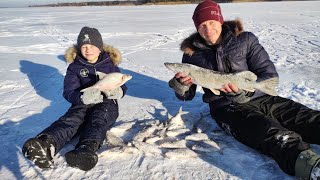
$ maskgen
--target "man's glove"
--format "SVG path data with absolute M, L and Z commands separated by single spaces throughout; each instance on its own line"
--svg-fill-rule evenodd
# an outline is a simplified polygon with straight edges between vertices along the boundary
M 94 88 L 92 88 L 87 90 L 86 90 L 81 97 L 82 102 L 86 105 L 93 104 L 95 104 L 103 102 L 103 96 L 99 90 Z
M 250 97 L 249 97 L 245 94 L 247 94 L 247 92 L 241 89 L 238 89 L 240 90 L 236 93 L 234 92 L 226 93 L 226 98 L 230 101 L 235 102 L 240 104 L 245 103 L 250 101 Z
M 190 86 L 186 86 L 182 84 L 174 77 L 175 78 L 172 78 L 169 82 L 169 88 L 170 86 L 173 90 L 174 89 L 175 92 L 181 96 L 184 96 L 187 91 L 189 90 Z
M 121 87 L 117 87 L 117 88 L 110 90 L 105 91 L 103 92 L 107 97 L 109 99 L 121 99 L 123 96 L 123 91 Z

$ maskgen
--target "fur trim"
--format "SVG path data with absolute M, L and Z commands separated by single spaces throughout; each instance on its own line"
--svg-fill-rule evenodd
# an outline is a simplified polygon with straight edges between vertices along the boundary
M 74 60 L 76 56 L 77 50 L 75 46 L 71 46 L 73 47 L 69 47 L 66 51 L 64 56 L 67 63 L 72 63 Z
M 237 36 L 244 31 L 243 23 L 241 19 L 238 18 L 232 21 L 227 21 L 223 24 L 225 24 L 233 31 L 236 36 Z
M 185 55 L 186 54 L 190 56 L 194 53 L 194 51 L 192 43 L 193 43 L 195 39 L 197 39 L 201 38 L 201 37 L 197 31 L 196 33 L 194 33 L 185 39 L 183 41 L 180 46 L 181 51 L 183 51 Z M 232 21 L 226 21 L 225 20 L 224 25 L 228 26 L 235 35 L 236 36 L 237 36 L 243 32 L 244 30 L 243 24 L 241 20 L 238 18 Z
M 198 32 L 197 32 L 195 33 L 194 33 L 187 38 L 183 40 L 183 41 L 180 46 L 180 50 L 184 52 L 184 54 L 186 54 L 190 56 L 192 56 L 193 52 L 194 52 L 192 43 L 193 43 L 195 39 L 201 38 Z
M 116 65 L 120 64 L 121 60 L 122 60 L 122 56 L 119 50 L 110 45 L 104 44 L 103 46 L 103 50 L 107 52 L 109 55 L 113 63 Z M 74 60 L 76 56 L 77 52 L 77 48 L 75 46 L 71 46 L 73 47 L 68 48 L 65 53 L 65 59 L 67 63 L 72 63 Z

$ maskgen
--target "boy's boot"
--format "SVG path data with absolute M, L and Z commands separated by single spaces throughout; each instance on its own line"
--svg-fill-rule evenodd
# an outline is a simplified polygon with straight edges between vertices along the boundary
M 320 156 L 316 154 L 310 149 L 303 151 L 299 154 L 299 155 L 296 161 L 295 166 L 295 175 L 298 179 L 305 180 L 320 180 Z
M 96 141 L 86 141 L 78 144 L 76 149 L 72 150 L 65 154 L 66 161 L 68 164 L 69 165 L 73 167 L 76 167 L 82 170 L 87 171 L 91 169 L 96 165 L 98 161 L 98 157 L 96 153 L 95 154 L 96 151 L 99 147 L 99 143 Z
M 36 165 L 41 168 L 49 168 L 53 163 L 53 158 L 55 153 L 54 140 L 50 137 L 47 135 L 40 135 L 38 136 L 30 139 L 25 142 L 22 148 L 22 152 L 25 157 L 30 160 Z

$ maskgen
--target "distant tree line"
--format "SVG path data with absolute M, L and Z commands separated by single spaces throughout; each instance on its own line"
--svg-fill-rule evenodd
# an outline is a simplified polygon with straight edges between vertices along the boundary
M 204 1 L 202 0 L 130 0 L 126 1 L 106 1 L 86 2 L 82 2 L 62 3 L 53 4 L 41 5 L 34 5 L 29 7 L 49 7 L 68 6 L 105 6 L 124 5 L 134 5 L 153 4 L 180 4 L 185 3 L 183 4 L 198 3 Z M 221 3 L 240 2 L 267 1 L 284 1 L 282 0 L 213 0 L 216 2 Z

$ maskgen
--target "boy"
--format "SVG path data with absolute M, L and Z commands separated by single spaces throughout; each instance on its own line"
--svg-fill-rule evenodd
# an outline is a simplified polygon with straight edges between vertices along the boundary
M 117 100 L 123 97 L 127 89 L 126 84 L 112 90 L 106 95 L 97 90 L 93 92 L 87 91 L 83 93 L 79 91 L 96 83 L 99 79 L 96 72 L 99 71 L 104 73 L 121 72 L 117 66 L 121 60 L 121 55 L 118 50 L 108 45 L 104 45 L 101 35 L 97 29 L 88 27 L 83 27 L 80 32 L 77 39 L 77 45 L 68 49 L 65 54 L 66 60 L 69 64 L 64 81 L 64 90 L 63 94 L 64 98 L 72 104 L 68 111 L 61 117 L 40 133 L 34 138 L 27 140 L 23 146 L 22 151 L 24 156 L 36 164 L 39 168 L 49 168 L 53 163 L 53 156 L 62 149 L 63 146 L 75 136 L 79 134 L 80 138 L 78 143 L 75 149 L 65 154 L 68 165 L 87 171 L 93 168 L 98 163 L 98 157 L 96 152 L 100 147 L 106 135 L 106 131 L 110 128 L 117 118 L 119 114 Z

